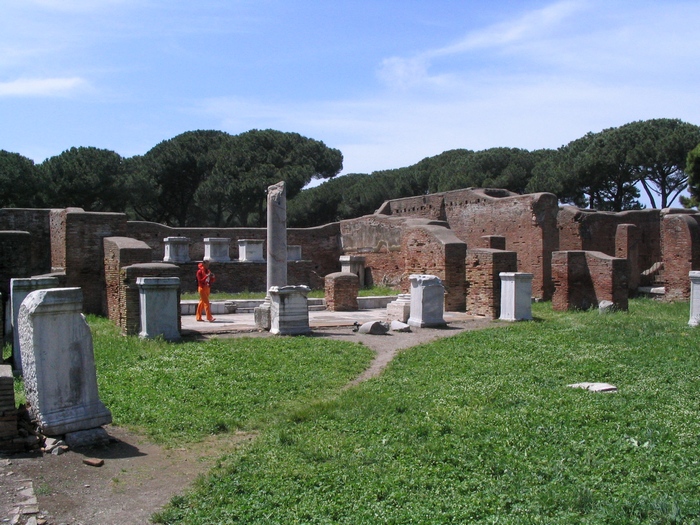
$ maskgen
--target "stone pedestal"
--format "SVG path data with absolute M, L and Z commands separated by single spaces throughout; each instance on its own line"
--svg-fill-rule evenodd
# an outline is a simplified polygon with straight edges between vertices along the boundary
M 302 261 L 302 249 L 301 245 L 287 245 L 287 261 Z
M 33 291 L 43 289 L 56 288 L 60 285 L 57 277 L 37 277 L 35 278 L 14 278 L 10 280 L 11 308 L 11 328 L 13 336 L 13 366 L 16 373 L 22 375 L 22 365 L 19 341 L 18 318 L 21 304 L 28 295 Z
M 399 321 L 406 324 L 410 316 L 411 306 L 411 294 L 399 294 L 397 299 L 387 305 L 387 321 Z
M 514 272 L 500 272 L 501 284 L 501 298 L 500 319 L 510 321 L 532 320 L 531 306 L 532 300 L 532 282 L 534 275 L 530 273 Z
M 180 286 L 180 279 L 176 277 L 140 277 L 135 281 L 139 289 L 140 301 L 140 322 L 141 330 L 138 337 L 145 338 L 153 338 L 160 336 L 169 341 L 175 341 L 181 338 L 178 328 L 178 310 L 179 306 L 178 295 L 178 290 Z
M 357 275 L 350 273 L 337 272 L 326 275 L 324 282 L 324 293 L 327 311 L 357 311 L 359 308 L 357 296 L 358 294 L 358 285 L 359 281 Z
M 26 395 L 32 414 L 44 434 L 52 436 L 96 428 L 112 422 L 111 412 L 99 400 L 91 332 L 82 314 L 83 295 L 80 288 L 64 288 L 34 291 L 30 293 L 21 305 L 18 319 Z
M 689 325 L 694 327 L 700 325 L 700 271 L 689 271 L 689 277 L 691 282 L 690 291 L 690 314 Z
M 341 265 L 341 271 L 347 273 L 352 273 L 358 276 L 359 280 L 359 288 L 365 288 L 365 256 L 344 255 L 339 258 Z
M 204 259 L 213 262 L 230 262 L 231 260 L 229 252 L 230 242 L 230 238 L 204 238 Z
M 242 262 L 265 262 L 263 251 L 264 240 L 254 239 L 241 239 L 238 241 L 239 253 L 239 260 Z
M 308 307 L 307 298 L 310 288 L 306 286 L 286 286 L 282 287 L 272 286 L 269 291 L 271 306 L 270 316 L 271 320 L 270 332 L 274 334 L 283 335 L 301 335 L 310 333 Z
M 444 300 L 445 290 L 441 280 L 437 276 L 413 274 L 409 276 L 411 287 L 411 291 L 410 316 L 407 323 L 411 326 L 420 327 L 443 327 L 447 325 L 444 319 Z
M 190 261 L 189 248 L 190 239 L 186 237 L 168 237 L 163 240 L 165 248 L 165 252 L 163 262 L 170 263 L 186 263 Z

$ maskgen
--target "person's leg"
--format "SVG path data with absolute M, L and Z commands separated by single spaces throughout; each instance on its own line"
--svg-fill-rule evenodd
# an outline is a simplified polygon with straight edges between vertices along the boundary
M 201 299 L 203 303 L 203 309 L 205 310 L 206 314 L 207 321 L 211 322 L 215 320 L 211 312 L 211 305 L 209 299 L 210 291 L 210 287 L 205 287 L 207 288 L 202 288 L 202 292 L 200 293 Z M 201 313 L 200 316 L 201 319 Z
M 196 321 L 202 321 L 202 314 L 208 302 L 209 292 L 208 287 L 204 293 L 204 288 L 198 286 L 198 292 L 200 297 L 199 302 L 197 306 L 196 313 Z M 205 301 L 206 298 L 206 303 Z

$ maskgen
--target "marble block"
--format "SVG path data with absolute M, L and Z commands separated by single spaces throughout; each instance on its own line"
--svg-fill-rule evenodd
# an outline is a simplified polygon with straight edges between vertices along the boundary
M 407 323 L 411 326 L 418 327 L 443 327 L 447 325 L 444 319 L 444 300 L 445 290 L 441 280 L 436 276 L 430 275 L 414 274 L 409 276 L 411 287 L 411 291 L 410 316 Z
M 501 272 L 499 275 L 501 279 L 501 300 L 500 319 L 510 321 L 532 320 L 531 304 L 532 302 L 532 282 L 534 275 L 530 273 L 516 272 Z
M 186 263 L 190 261 L 189 250 L 189 245 L 190 239 L 186 237 L 168 237 L 163 239 L 164 247 L 165 245 L 163 262 L 170 263 Z
M 112 422 L 110 412 L 99 399 L 91 331 L 82 313 L 83 296 L 80 288 L 58 288 L 32 291 L 21 304 L 18 321 L 24 376 L 25 393 L 30 406 L 31 414 L 44 434 L 52 436 L 96 428 Z
M 282 287 L 272 286 L 269 291 L 271 304 L 270 315 L 270 332 L 274 334 L 283 335 L 300 335 L 310 333 L 307 295 L 311 289 L 306 286 L 286 286 Z
M 229 252 L 230 242 L 230 238 L 204 238 L 204 259 L 213 262 L 230 262 L 231 260 Z
M 165 340 L 175 341 L 181 338 L 178 328 L 178 290 L 180 286 L 180 279 L 176 277 L 138 277 L 136 283 L 139 289 L 141 330 L 139 334 L 140 338 L 154 338 L 161 335 Z

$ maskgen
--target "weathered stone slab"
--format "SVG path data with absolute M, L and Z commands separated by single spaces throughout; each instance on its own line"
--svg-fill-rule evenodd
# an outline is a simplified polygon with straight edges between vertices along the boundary
M 309 319 L 307 298 L 310 288 L 306 286 L 286 286 L 282 287 L 272 286 L 269 291 L 271 304 L 270 315 L 270 332 L 279 335 L 300 335 L 310 333 Z
M 45 435 L 57 435 L 99 427 L 112 421 L 111 413 L 99 399 L 91 331 L 82 314 L 83 296 L 80 288 L 64 288 L 33 291 L 21 304 L 18 321 L 24 374 L 25 391 L 32 415 Z
M 411 294 L 400 294 L 395 301 L 388 304 L 386 308 L 387 312 L 387 320 L 392 321 L 396 320 L 406 324 L 410 316 L 411 298 Z
M 389 330 L 388 324 L 380 321 L 369 321 L 362 324 L 358 329 L 358 333 L 362 334 L 377 335 L 385 335 Z
M 694 327 L 700 325 L 700 271 L 691 271 L 689 274 L 691 284 L 690 289 L 690 314 L 689 325 Z
M 617 392 L 617 387 L 613 385 L 607 383 L 589 382 L 581 382 L 583 383 L 570 384 L 569 387 L 574 388 L 579 388 L 588 390 L 593 392 L 612 393 Z

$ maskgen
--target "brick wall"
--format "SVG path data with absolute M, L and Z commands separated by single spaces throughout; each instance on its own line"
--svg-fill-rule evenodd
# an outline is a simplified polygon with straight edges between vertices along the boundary
M 698 224 L 699 215 L 675 214 L 665 214 L 661 221 L 663 260 L 662 280 L 666 290 L 665 301 L 687 301 L 690 297 L 690 287 L 689 272 L 700 270 L 700 228 Z
M 409 275 L 414 274 L 426 274 L 435 275 L 442 280 L 446 290 L 445 307 L 446 311 L 464 311 L 466 304 L 466 288 L 464 275 L 466 246 L 442 221 L 374 215 L 370 215 L 356 219 L 341 221 L 342 244 L 346 255 L 364 255 L 368 284 L 388 284 L 399 287 L 406 294 L 410 288 Z
M 325 294 L 326 309 L 330 311 L 357 311 L 359 308 L 357 297 L 359 288 L 359 279 L 357 275 L 347 272 L 336 272 L 325 276 Z
M 124 237 L 126 230 L 126 215 L 118 213 L 102 213 L 75 211 L 69 210 L 65 216 L 65 268 L 67 287 L 82 287 L 84 300 L 83 304 L 84 312 L 101 315 L 107 315 L 106 284 L 104 274 L 104 267 L 103 238 L 108 237 Z
M 31 266 L 29 262 L 31 258 L 31 244 L 32 238 L 30 233 L 25 231 L 0 231 L 0 292 L 5 299 L 9 300 L 10 284 L 11 278 L 25 278 L 31 276 Z
M 140 292 L 135 280 L 140 277 L 179 277 L 179 271 L 177 266 L 165 263 L 150 263 L 148 264 L 138 264 L 122 267 L 120 273 L 119 308 L 119 315 L 118 324 L 124 335 L 137 335 L 140 331 Z M 178 331 L 181 327 L 181 318 L 180 309 L 178 309 Z M 178 290 L 178 304 L 180 299 L 180 290 Z
M 546 193 L 522 195 L 499 189 L 463 189 L 421 197 L 388 201 L 378 211 L 396 216 L 427 216 L 433 213 L 436 218 L 444 217 L 453 233 L 470 248 L 484 246 L 482 237 L 492 235 L 505 237 L 507 250 L 517 252 L 519 271 L 533 273 L 533 296 L 541 298 L 550 298 L 553 291 L 551 279 L 551 253 L 559 248 L 556 222 L 558 207 L 556 196 Z M 426 204 L 419 205 L 424 200 Z
M 552 304 L 553 309 L 559 311 L 597 307 L 600 302 L 604 300 L 611 301 L 617 309 L 628 310 L 628 288 L 627 265 L 626 260 L 613 257 L 600 252 L 586 251 L 557 251 L 552 255 L 552 271 L 555 288 Z
M 639 254 L 640 248 L 639 244 L 640 236 L 640 232 L 638 227 L 632 224 L 619 224 L 616 229 L 615 242 L 615 257 L 627 260 L 627 266 L 628 284 L 629 290 L 636 290 L 640 284 L 641 272 L 639 265 Z
M 30 233 L 32 237 L 27 270 L 29 276 L 51 272 L 51 240 L 50 217 L 51 210 L 45 209 L 0 209 L 0 230 L 25 231 Z
M 517 252 L 499 250 L 487 248 L 468 249 L 466 256 L 466 278 L 467 286 L 466 311 L 471 314 L 493 318 L 500 317 L 501 295 L 501 285 L 500 272 L 517 272 Z
M 104 271 L 106 287 L 107 317 L 121 327 L 120 292 L 122 288 L 121 271 L 123 267 L 141 263 L 150 263 L 152 259 L 152 249 L 143 242 L 125 237 L 105 237 L 103 241 L 104 261 Z

